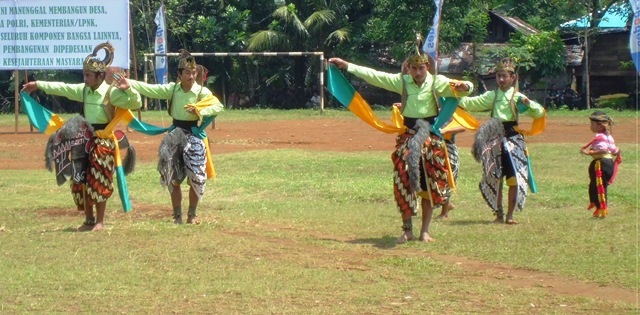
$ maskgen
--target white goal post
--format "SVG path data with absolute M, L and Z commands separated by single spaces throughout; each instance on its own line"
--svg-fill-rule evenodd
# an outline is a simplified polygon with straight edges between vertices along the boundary
M 218 57 L 235 57 L 233 56 L 241 57 L 260 56 L 265 57 L 288 56 L 300 57 L 303 56 L 319 56 L 320 62 L 319 80 L 320 112 L 324 111 L 325 98 L 324 89 L 324 75 L 325 65 L 324 52 L 214 52 L 210 53 L 204 52 L 191 52 L 190 54 L 195 57 L 205 57 L 209 56 Z M 150 57 L 164 56 L 173 56 L 178 57 L 181 53 L 144 53 L 144 81 L 148 82 L 148 73 L 149 71 L 148 66 Z

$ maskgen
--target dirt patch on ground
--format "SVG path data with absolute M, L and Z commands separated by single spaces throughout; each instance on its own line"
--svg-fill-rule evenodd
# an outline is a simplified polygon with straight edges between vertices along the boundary
M 241 151 L 285 148 L 330 151 L 391 151 L 395 143 L 395 136 L 376 131 L 356 118 L 350 119 L 319 118 L 318 119 L 291 121 L 272 121 L 245 123 L 218 121 L 215 129 L 208 129 L 209 140 L 214 154 L 221 154 Z M 406 249 L 398 248 L 391 251 L 384 251 L 384 255 L 424 255 L 453 264 L 459 264 L 470 271 L 474 281 L 494 281 L 522 288 L 543 288 L 552 293 L 566 295 L 615 300 L 633 304 L 637 303 L 637 293 L 632 290 L 602 286 L 560 277 L 540 272 L 514 268 L 509 266 L 486 263 L 464 258 L 426 253 L 416 253 Z M 30 132 L 28 126 L 20 126 L 18 134 L 12 127 L 0 127 L 0 169 L 42 169 L 44 165 L 44 147 L 48 136 L 35 132 Z M 569 123 L 560 119 L 549 118 L 545 132 L 541 135 L 527 138 L 528 143 L 555 142 L 565 142 L 585 144 L 592 139 L 593 135 L 590 131 L 587 123 Z M 136 132 L 128 132 L 127 136 L 136 149 L 140 162 L 157 162 L 157 149 L 162 136 L 149 136 Z M 614 135 L 617 143 L 638 144 L 638 120 L 631 118 L 624 120 L 619 120 L 614 128 Z M 136 204 L 136 211 L 132 215 L 140 219 L 169 219 L 172 211 L 168 206 L 160 209 L 156 206 Z M 258 241 L 285 243 L 290 247 L 311 246 L 288 239 L 270 239 L 244 231 L 229 231 L 225 233 L 242 233 L 244 237 L 251 237 Z M 67 216 L 78 215 L 74 209 L 49 209 L 42 213 L 48 216 Z M 473 140 L 473 133 L 467 132 L 458 135 L 458 146 L 469 147 Z M 322 239 L 329 238 L 344 242 L 353 242 L 353 240 L 340 240 L 331 235 L 321 235 L 317 232 L 305 232 Z M 367 255 L 350 250 L 344 253 L 345 259 L 352 255 Z M 297 249 L 295 250 L 323 251 L 323 246 L 315 246 L 311 249 Z
M 328 151 L 392 151 L 395 144 L 395 136 L 376 131 L 356 118 L 328 119 L 318 119 L 287 121 L 269 121 L 245 123 L 218 121 L 215 128 L 207 130 L 212 151 L 216 154 L 253 150 L 289 148 Z M 44 147 L 48 136 L 35 132 L 30 132 L 28 126 L 21 126 L 15 134 L 15 127 L 0 127 L 0 169 L 36 169 L 44 167 Z M 585 144 L 591 140 L 594 135 L 590 131 L 587 123 L 569 123 L 557 118 L 549 118 L 545 132 L 540 135 L 526 138 L 529 143 L 550 142 L 574 142 Z M 157 161 L 157 151 L 161 136 L 149 136 L 136 132 L 128 132 L 127 136 L 135 148 L 140 162 Z M 638 143 L 638 123 L 636 119 L 617 120 L 614 131 L 614 136 L 617 143 Z M 473 140 L 473 132 L 465 132 L 457 136 L 457 144 L 462 147 L 469 147 Z M 525 123 L 524 128 L 528 127 Z

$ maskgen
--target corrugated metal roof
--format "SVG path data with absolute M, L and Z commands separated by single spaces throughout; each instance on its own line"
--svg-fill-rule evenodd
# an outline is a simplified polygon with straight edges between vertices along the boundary
M 630 7 L 620 4 L 621 5 L 616 4 L 611 6 L 607 12 L 606 11 L 601 20 L 598 24 L 598 27 L 603 28 L 624 28 L 628 25 L 631 20 L 633 15 Z M 586 28 L 590 27 L 589 24 L 592 18 L 592 14 L 590 14 L 577 19 L 563 23 L 559 26 L 562 28 Z
M 443 73 L 463 73 L 465 70 L 470 68 L 473 62 L 473 43 L 467 43 L 461 43 L 458 49 L 448 54 L 439 54 L 438 59 L 438 72 Z
M 465 42 L 460 45 L 458 49 L 448 54 L 440 54 L 438 57 L 438 72 L 448 74 L 462 74 L 466 70 L 471 70 L 474 63 L 474 43 Z M 584 51 L 580 45 L 566 45 L 566 53 L 565 55 L 568 66 L 578 66 L 582 64 Z M 494 51 L 509 44 L 495 43 L 479 43 L 476 50 L 477 58 L 482 59 L 483 55 L 486 51 Z M 491 67 L 479 65 L 483 68 L 477 69 L 479 75 L 490 75 L 494 73 L 495 69 Z
M 541 32 L 529 24 L 520 19 L 516 17 L 509 17 L 502 14 L 496 11 L 489 11 L 489 12 L 502 20 L 516 30 L 526 35 L 537 34 Z

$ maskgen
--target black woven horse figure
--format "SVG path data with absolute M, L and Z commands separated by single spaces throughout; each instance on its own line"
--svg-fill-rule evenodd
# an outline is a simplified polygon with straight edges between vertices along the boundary
M 88 165 L 88 160 L 92 142 L 93 129 L 89 123 L 81 116 L 76 116 L 71 119 L 61 128 L 49 137 L 45 150 L 45 166 L 50 171 L 55 171 L 57 184 L 61 185 L 71 178 L 73 182 L 82 183 L 86 181 L 86 172 Z M 126 174 L 131 173 L 135 166 L 135 150 L 129 143 L 124 133 L 118 130 L 114 132 L 119 145 L 120 150 L 126 150 L 125 156 L 122 162 Z

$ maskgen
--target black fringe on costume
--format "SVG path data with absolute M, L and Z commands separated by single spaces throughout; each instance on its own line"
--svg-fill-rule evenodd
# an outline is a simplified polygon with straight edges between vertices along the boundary
M 183 149 L 187 143 L 187 135 L 180 128 L 176 128 L 167 134 L 162 141 L 159 150 L 159 155 L 158 170 L 162 177 L 161 181 L 163 186 L 167 186 L 170 192 L 173 188 L 172 181 L 176 181 L 181 182 L 186 177 L 184 162 L 182 158 Z
M 53 172 L 54 168 L 53 161 L 53 143 L 55 135 L 55 133 L 48 138 L 45 148 L 44 157 L 45 155 L 45 166 L 48 171 Z
M 422 191 L 420 180 L 421 176 L 420 171 L 420 166 L 422 155 L 422 149 L 425 142 L 430 136 L 430 125 L 426 120 L 418 119 L 414 128 L 416 130 L 416 134 L 409 140 L 408 147 L 409 151 L 407 160 L 409 167 L 409 171 L 408 173 L 411 186 L 414 193 L 418 193 Z
M 129 145 L 127 149 L 127 153 L 124 158 L 122 162 L 123 168 L 125 175 L 127 175 L 131 173 L 135 170 L 136 162 L 136 152 L 133 146 Z
M 481 162 L 482 158 L 482 153 L 485 148 L 486 144 L 490 143 L 493 139 L 501 139 L 504 135 L 504 128 L 502 122 L 497 118 L 491 118 L 485 123 L 481 125 L 477 131 L 475 136 L 475 140 L 472 146 L 471 152 L 474 158 L 477 162 Z

